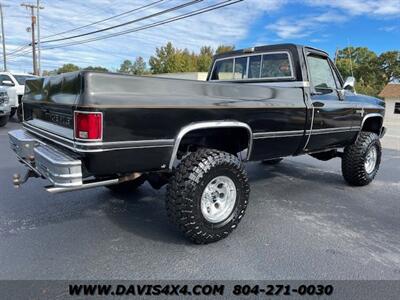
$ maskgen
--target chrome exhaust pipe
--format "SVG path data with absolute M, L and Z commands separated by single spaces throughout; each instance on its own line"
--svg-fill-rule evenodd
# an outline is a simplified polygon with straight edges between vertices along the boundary
M 83 185 L 68 187 L 58 187 L 56 186 L 46 187 L 46 191 L 52 193 L 60 193 L 74 191 L 88 189 L 97 187 L 113 185 L 128 181 L 130 181 L 134 180 L 142 175 L 141 173 L 133 173 L 130 175 L 112 179 L 100 181 L 95 181 L 82 184 Z

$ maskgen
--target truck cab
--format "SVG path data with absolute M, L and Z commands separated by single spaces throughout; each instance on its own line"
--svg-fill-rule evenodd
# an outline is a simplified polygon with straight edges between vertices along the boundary
M 4 72 L 0 72 L 0 87 L 7 89 L 10 99 L 11 114 L 10 115 L 11 117 L 16 113 L 21 102 L 24 94 L 25 86 L 25 81 L 28 79 L 33 79 L 38 77 L 33 75 L 24 73 Z M 19 119 L 22 119 L 22 111 L 18 112 Z

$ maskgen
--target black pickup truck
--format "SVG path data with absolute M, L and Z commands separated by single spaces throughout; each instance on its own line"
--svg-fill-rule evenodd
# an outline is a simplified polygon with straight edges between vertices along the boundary
M 23 129 L 9 132 L 10 143 L 19 160 L 29 168 L 26 176 L 14 175 L 14 185 L 19 186 L 31 176 L 47 179 L 52 184 L 45 188 L 50 192 L 62 192 L 104 186 L 115 192 L 132 190 L 147 181 L 156 189 L 167 183 L 166 207 L 170 218 L 194 243 L 209 243 L 226 237 L 238 224 L 245 212 L 249 198 L 250 188 L 242 161 L 261 161 L 267 164 L 277 164 L 283 157 L 307 154 L 322 160 L 341 157 L 343 177 L 349 184 L 360 186 L 369 184 L 378 172 L 381 156 L 380 139 L 386 131 L 383 126 L 384 102 L 378 99 L 354 93 L 354 78 L 343 80 L 338 70 L 325 52 L 313 48 L 290 44 L 283 44 L 244 49 L 215 56 L 206 82 L 83 71 L 49 77 L 27 80 L 23 102 Z

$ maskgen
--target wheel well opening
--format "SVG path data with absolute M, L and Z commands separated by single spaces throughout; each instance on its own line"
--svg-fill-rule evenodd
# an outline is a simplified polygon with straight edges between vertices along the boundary
M 244 150 L 249 148 L 250 132 L 246 128 L 236 127 L 232 128 L 207 128 L 194 130 L 187 133 L 181 140 L 178 150 L 178 156 L 190 152 L 195 151 L 200 148 L 211 148 L 227 152 L 236 155 Z
M 380 117 L 371 117 L 367 119 L 366 120 L 363 125 L 362 130 L 362 131 L 366 131 L 373 132 L 379 135 L 382 125 L 382 118 Z

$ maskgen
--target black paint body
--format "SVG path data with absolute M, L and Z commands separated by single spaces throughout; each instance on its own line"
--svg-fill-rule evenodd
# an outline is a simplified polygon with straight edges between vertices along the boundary
M 310 82 L 305 57 L 309 51 L 325 57 L 325 52 L 294 45 L 277 45 L 254 48 L 255 53 L 282 50 L 289 52 L 293 61 L 294 78 L 290 80 L 276 81 L 207 82 L 149 77 L 138 77 L 119 74 L 103 73 L 83 71 L 27 81 L 25 95 L 23 99 L 24 115 L 24 126 L 31 132 L 61 147 L 68 145 L 70 151 L 78 152 L 82 157 L 88 175 L 105 176 L 140 171 L 159 171 L 168 169 L 176 140 L 183 127 L 199 122 L 222 121 L 237 121 L 248 125 L 251 129 L 252 148 L 250 160 L 259 160 L 307 153 L 346 146 L 354 141 L 360 129 L 363 118 L 357 111 L 363 108 L 363 114 L 375 113 L 384 116 L 384 103 L 377 99 L 359 95 L 346 91 L 344 99 L 340 99 L 338 91 L 334 90 L 329 94 L 319 95 L 313 92 L 314 87 L 300 84 Z M 73 111 L 94 111 L 103 113 L 103 140 L 97 144 L 81 142 L 78 146 L 73 136 Z M 243 54 L 240 50 L 214 57 L 215 59 Z M 322 129 L 339 129 L 337 132 L 324 133 Z M 340 132 L 340 127 L 349 129 Z M 343 84 L 339 74 L 340 83 Z

